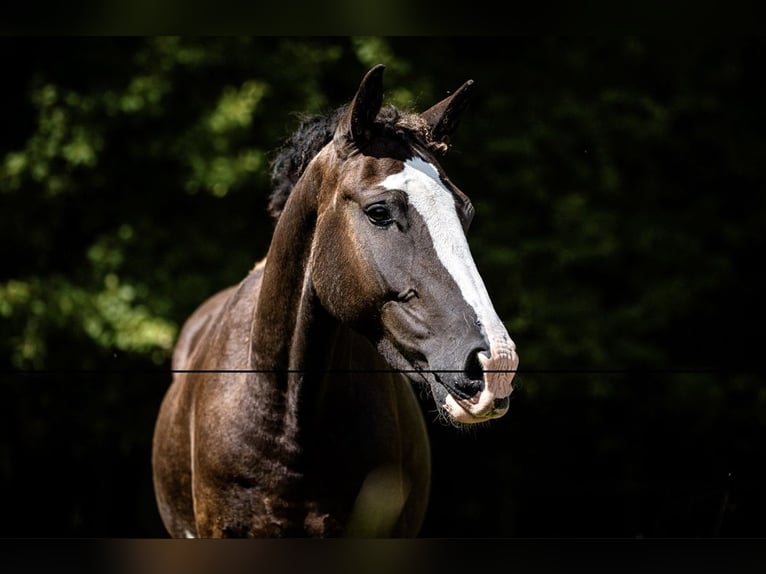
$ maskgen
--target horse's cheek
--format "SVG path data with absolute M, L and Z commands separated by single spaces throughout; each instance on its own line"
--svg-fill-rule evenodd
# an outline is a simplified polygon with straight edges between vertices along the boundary
M 355 255 L 355 251 L 339 227 L 334 227 L 331 240 L 317 243 L 328 247 L 317 248 L 312 274 L 312 283 L 320 303 L 330 314 L 343 323 L 350 324 L 362 319 L 373 308 L 376 297 L 371 282 L 364 280 L 369 272 L 364 269 L 364 265 Z

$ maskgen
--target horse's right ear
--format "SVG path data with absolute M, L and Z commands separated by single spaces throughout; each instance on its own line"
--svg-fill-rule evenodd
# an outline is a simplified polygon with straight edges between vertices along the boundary
M 448 143 L 451 135 L 455 130 L 459 122 L 460 118 L 468 103 L 474 84 L 473 80 L 468 80 L 457 90 L 451 95 L 447 97 L 424 112 L 420 114 L 430 126 L 433 139 L 443 143 Z
M 341 118 L 334 134 L 334 142 L 339 149 L 343 149 L 349 144 L 360 146 L 370 139 L 372 132 L 372 126 L 382 104 L 383 98 L 383 87 L 382 78 L 385 65 L 378 64 L 369 70 L 364 77 L 351 103 Z

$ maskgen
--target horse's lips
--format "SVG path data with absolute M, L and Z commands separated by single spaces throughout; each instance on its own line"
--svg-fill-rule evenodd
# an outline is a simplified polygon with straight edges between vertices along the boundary
M 484 422 L 501 417 L 508 411 L 508 395 L 501 397 L 488 390 L 485 383 L 485 388 L 470 397 L 462 397 L 453 392 L 449 385 L 443 382 L 436 372 L 432 372 L 433 378 L 431 382 L 432 394 L 439 408 L 447 413 L 450 419 L 457 423 L 472 424 Z
M 467 400 L 461 399 L 456 399 L 452 394 L 448 394 L 446 399 L 443 405 L 445 409 L 456 422 L 470 424 L 488 421 L 505 415 L 508 410 L 508 402 L 503 400 L 504 406 L 500 408 L 496 408 L 496 403 L 494 397 L 490 397 L 488 401 L 481 396 L 486 394 L 486 391 L 479 393 Z M 476 405 L 480 405 L 478 409 Z

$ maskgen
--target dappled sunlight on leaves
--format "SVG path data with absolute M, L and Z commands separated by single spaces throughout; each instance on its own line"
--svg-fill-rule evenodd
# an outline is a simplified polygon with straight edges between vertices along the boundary
M 37 279 L 26 281 L 11 280 L 0 286 L 0 313 L 8 322 L 16 327 L 16 335 L 11 336 L 15 346 L 11 361 L 16 368 L 40 368 L 50 365 L 47 361 L 50 350 L 46 333 L 51 330 L 70 330 L 75 337 L 78 332 L 87 335 L 95 345 L 106 350 L 116 350 L 146 354 L 159 364 L 168 359 L 177 331 L 177 326 L 173 322 L 153 314 L 137 295 L 139 291 L 147 291 L 129 284 L 122 284 L 115 274 L 107 274 L 100 289 L 74 284 L 60 276 L 53 276 L 44 281 Z M 77 368 L 76 364 L 64 366 Z

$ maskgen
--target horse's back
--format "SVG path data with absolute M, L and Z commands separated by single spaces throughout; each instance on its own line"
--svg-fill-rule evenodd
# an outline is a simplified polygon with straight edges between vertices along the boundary
M 244 332 L 249 334 L 252 314 L 257 301 L 263 271 L 264 261 L 256 265 L 243 281 L 213 295 L 200 305 L 184 324 L 173 352 L 172 364 L 174 372 L 204 367 L 210 360 L 205 355 L 211 348 L 214 352 L 212 360 L 221 365 L 220 346 L 233 347 L 226 344 L 225 340 L 231 332 L 239 334 L 232 342 L 237 348 L 226 348 L 228 354 L 241 354 L 247 350 L 242 342 L 246 339 L 240 335 Z M 238 366 L 228 365 L 228 368 L 246 368 L 245 364 Z M 205 341 L 204 347 L 199 346 L 200 341 Z M 199 351 L 204 348 L 205 354 Z
M 172 360 L 173 381 L 162 402 L 155 429 L 153 453 L 154 482 L 160 514 L 169 532 L 175 537 L 196 535 L 192 486 L 192 462 L 195 389 L 206 369 L 221 369 L 223 364 L 228 369 L 244 369 L 248 351 L 249 321 L 257 298 L 263 267 L 259 263 L 242 282 L 216 293 L 199 306 L 184 324 L 174 349 Z M 230 364 L 220 363 L 222 357 Z
M 203 335 L 237 287 L 232 286 L 217 293 L 209 298 L 201 305 L 195 311 L 187 320 L 183 326 L 173 351 L 172 366 L 174 372 L 187 370 L 190 357 Z

